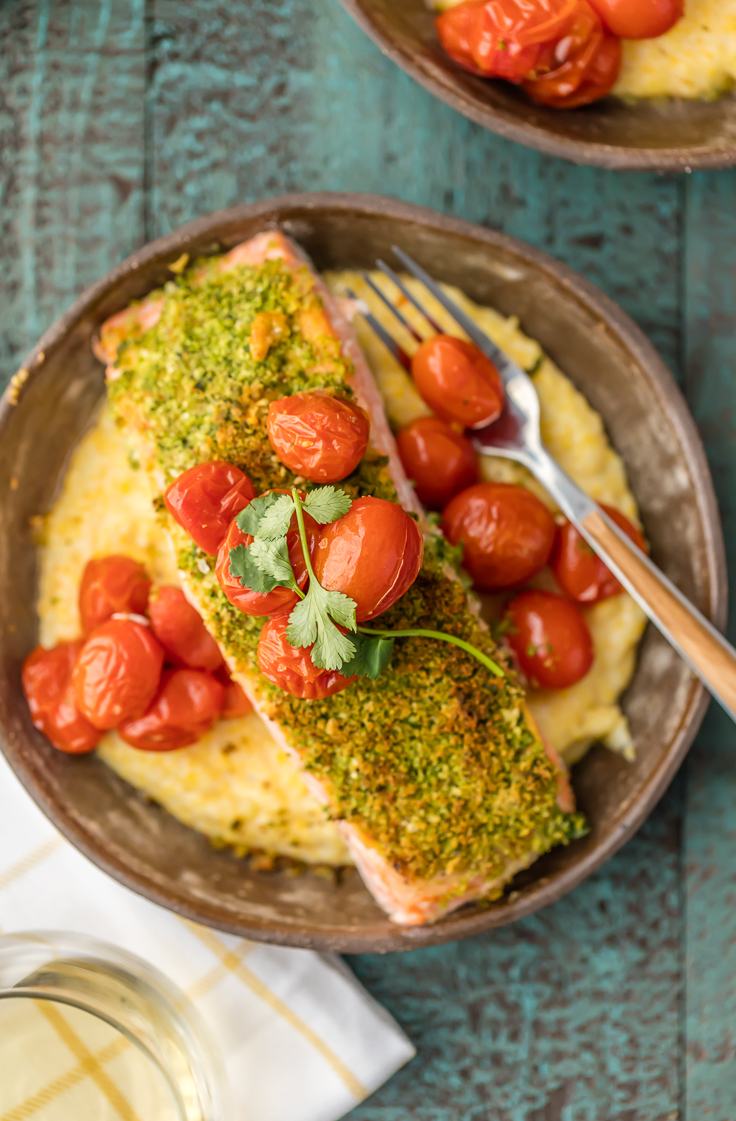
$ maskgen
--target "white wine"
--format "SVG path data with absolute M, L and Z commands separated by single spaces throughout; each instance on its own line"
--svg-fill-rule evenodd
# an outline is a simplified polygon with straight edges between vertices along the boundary
M 222 1064 L 189 1001 L 157 970 L 119 948 L 78 935 L 33 932 L 0 937 L 0 1121 L 225 1121 L 228 1115 L 224 1100 L 226 1085 Z
M 0 999 L 0 1121 L 148 1121 L 182 1121 L 182 1115 L 161 1070 L 144 1050 L 100 1017 L 56 1000 L 6 996 Z

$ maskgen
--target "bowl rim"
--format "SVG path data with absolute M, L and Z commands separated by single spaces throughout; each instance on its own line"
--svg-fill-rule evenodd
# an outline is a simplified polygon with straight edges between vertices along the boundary
M 289 211 L 358 213 L 363 217 L 385 217 L 457 235 L 482 245 L 514 253 L 562 285 L 610 329 L 629 351 L 637 367 L 645 370 L 668 409 L 668 418 L 676 430 L 688 462 L 704 531 L 704 551 L 710 598 L 708 617 L 722 630 L 727 617 L 727 576 L 725 546 L 714 488 L 700 436 L 680 390 L 655 348 L 629 316 L 597 287 L 563 263 L 509 235 L 406 202 L 375 195 L 346 192 L 292 193 L 232 207 L 192 221 L 138 249 L 82 293 L 43 335 L 19 369 L 28 372 L 8 387 L 0 400 L 0 433 L 47 357 L 119 281 L 150 261 L 181 254 L 192 240 L 210 235 L 215 241 L 241 222 L 262 218 L 264 228 L 288 227 Z M 356 953 L 407 950 L 461 939 L 518 920 L 558 900 L 600 867 L 634 834 L 667 789 L 697 732 L 710 700 L 704 686 L 693 677 L 680 725 L 671 737 L 669 748 L 608 837 L 575 864 L 518 897 L 506 896 L 504 907 L 455 912 L 451 923 L 399 928 L 377 935 L 337 926 L 319 932 L 297 930 L 292 923 L 255 925 L 224 919 L 216 907 L 206 903 L 192 907 L 157 882 L 125 864 L 96 837 L 83 829 L 53 794 L 50 784 L 23 756 L 23 751 L 10 737 L 0 736 L 0 748 L 23 786 L 59 831 L 90 860 L 126 887 L 185 918 L 253 940 L 317 950 Z
M 364 0 L 340 0 L 341 5 L 384 54 L 429 92 L 467 118 L 504 138 L 551 156 L 562 158 L 577 164 L 595 166 L 612 170 L 633 170 L 689 173 L 695 170 L 718 170 L 736 165 L 736 140 L 729 144 L 666 148 L 639 148 L 561 137 L 532 122 L 524 121 L 500 108 L 484 106 L 458 88 L 452 88 L 430 73 L 380 31 L 366 11 Z

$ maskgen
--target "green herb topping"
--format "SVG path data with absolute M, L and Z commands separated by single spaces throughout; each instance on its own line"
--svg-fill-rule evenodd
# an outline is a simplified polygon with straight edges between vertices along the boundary
M 292 609 L 286 636 L 293 647 L 311 648 L 311 658 L 317 668 L 375 678 L 390 664 L 394 638 L 423 637 L 450 642 L 467 651 L 497 676 L 504 676 L 501 667 L 475 646 L 455 636 L 428 629 L 387 631 L 356 626 L 356 601 L 337 591 L 325 589 L 318 581 L 312 568 L 303 513 L 304 509 L 319 523 L 324 525 L 338 520 L 349 512 L 352 502 L 348 494 L 331 486 L 326 486 L 310 491 L 303 504 L 295 487 L 289 495 L 266 495 L 256 499 L 236 519 L 239 529 L 254 537 L 249 547 L 237 546 L 230 550 L 230 570 L 243 586 L 257 592 L 270 591 L 279 585 L 293 589 L 302 600 Z M 302 548 L 310 584 L 306 596 L 299 588 L 288 557 L 287 535 L 294 513 L 297 520 Z M 344 635 L 340 627 L 354 633 L 356 637 Z
M 179 565 L 208 627 L 234 666 L 247 677 L 265 715 L 278 724 L 286 741 L 328 793 L 330 815 L 354 826 L 407 877 L 426 877 L 458 871 L 500 877 L 498 895 L 509 863 L 520 863 L 584 832 L 582 816 L 564 813 L 557 804 L 558 770 L 546 753 L 527 710 L 523 692 L 490 634 L 481 624 L 457 578 L 457 554 L 436 531 L 426 536 L 423 566 L 414 584 L 380 619 L 386 632 L 405 631 L 401 642 L 363 645 L 360 632 L 350 632 L 359 664 L 373 670 L 336 695 L 310 702 L 291 697 L 258 673 L 257 650 L 263 619 L 246 617 L 226 599 L 208 558 L 157 504 L 177 549 Z M 130 433 L 136 457 L 160 490 L 187 468 L 213 458 L 224 459 L 246 471 L 258 492 L 294 486 L 312 492 L 275 457 L 265 430 L 269 402 L 287 394 L 318 389 L 353 400 L 352 368 L 333 337 L 305 339 L 299 313 L 321 303 L 307 270 L 291 270 L 276 260 L 220 272 L 214 262 L 198 262 L 149 298 L 163 301 L 159 323 L 122 341 L 114 364 L 120 373 L 107 390 L 117 419 Z M 356 470 L 340 487 L 352 499 L 368 495 L 398 501 L 385 455 L 370 447 Z M 262 311 L 283 313 L 285 328 L 263 359 L 255 358 L 250 348 L 251 327 Z M 496 678 L 461 646 L 405 633 L 427 629 L 452 635 L 478 648 L 507 671 Z M 261 567 L 264 591 L 277 586 Z M 247 509 L 258 514 L 260 498 Z M 266 496 L 274 509 L 280 496 Z

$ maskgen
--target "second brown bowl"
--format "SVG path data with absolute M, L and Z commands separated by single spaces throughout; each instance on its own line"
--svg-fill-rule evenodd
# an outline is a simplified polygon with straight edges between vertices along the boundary
M 712 101 L 681 99 L 643 100 L 631 105 L 611 96 L 582 109 L 564 111 L 536 105 L 512 83 L 478 78 L 455 64 L 439 45 L 433 15 L 423 0 L 340 0 L 343 6 L 387 55 L 429 91 L 473 121 L 502 136 L 545 153 L 579 163 L 619 169 L 670 171 L 728 167 L 736 164 L 736 97 L 728 94 Z

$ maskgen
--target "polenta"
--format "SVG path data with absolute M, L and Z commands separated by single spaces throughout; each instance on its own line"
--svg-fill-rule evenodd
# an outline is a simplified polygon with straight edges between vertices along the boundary
M 239 851 L 258 849 L 310 863 L 341 865 L 351 861 L 344 841 L 287 756 L 255 714 L 235 721 L 221 721 L 197 745 L 163 754 L 136 751 L 113 733 L 105 735 L 99 754 L 118 773 L 185 823 L 221 843 L 233 844 Z M 78 635 L 77 593 L 84 565 L 93 556 L 122 552 L 144 563 L 156 583 L 179 584 L 175 556 L 154 509 L 148 476 L 131 457 L 123 434 L 106 408 L 76 448 L 60 495 L 45 523 L 38 608 L 44 646 Z M 643 613 L 623 594 L 586 611 L 596 655 L 592 671 L 574 687 L 555 693 L 532 693 L 528 700 L 543 734 L 570 761 L 577 759 L 594 739 L 602 739 L 610 748 L 627 753 L 632 749 L 626 721 L 617 703 L 633 672 L 636 647 L 644 626 Z M 495 340 L 534 375 L 542 409 L 542 433 L 549 449 L 567 471 L 594 496 L 636 519 L 637 512 L 620 459 L 609 445 L 600 418 L 534 342 L 523 335 L 516 321 L 479 307 L 451 288 L 451 292 Z M 383 396 L 389 419 L 396 427 L 428 411 L 408 377 L 364 326 L 357 323 L 358 335 Z M 485 478 L 520 482 L 550 501 L 523 469 L 506 461 L 489 458 L 482 467 Z M 337 292 L 348 282 L 358 291 L 363 281 L 348 272 L 327 278 Z

